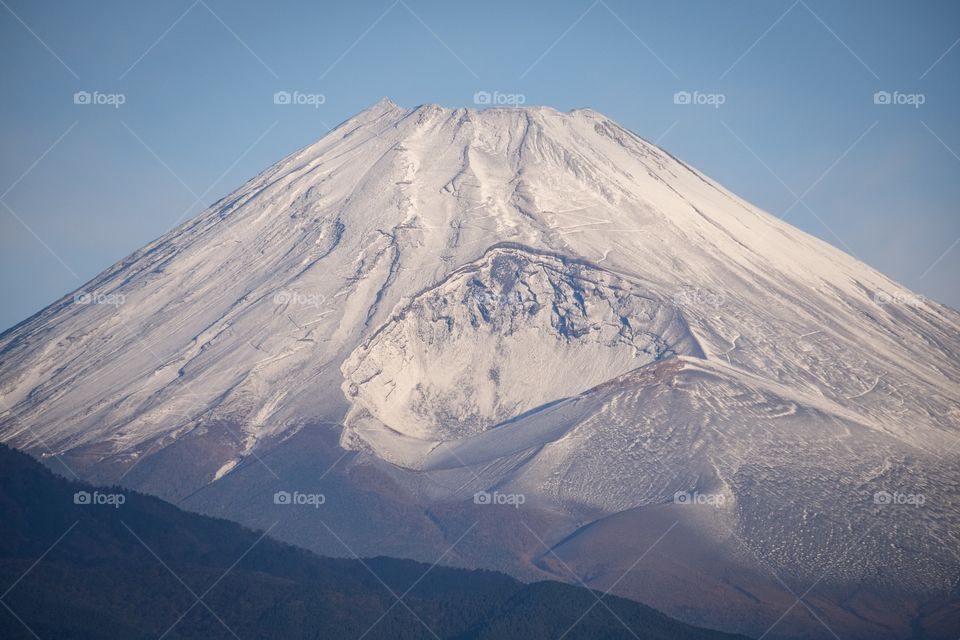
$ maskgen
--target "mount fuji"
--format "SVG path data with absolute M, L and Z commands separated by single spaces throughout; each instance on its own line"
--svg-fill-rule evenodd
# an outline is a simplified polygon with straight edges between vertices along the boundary
M 393 555 L 446 564 L 502 569 L 522 578 L 556 577 L 640 600 L 683 620 L 756 636 L 874 638 L 946 637 L 960 626 L 960 313 L 913 293 L 854 258 L 762 211 L 664 151 L 593 110 L 402 108 L 385 99 L 263 172 L 211 207 L 0 336 L 0 440 L 29 452 L 60 472 L 148 491 L 190 509 L 264 527 L 278 520 L 275 536 L 333 555 Z M 319 509 L 273 504 L 272 493 L 298 490 L 326 495 Z

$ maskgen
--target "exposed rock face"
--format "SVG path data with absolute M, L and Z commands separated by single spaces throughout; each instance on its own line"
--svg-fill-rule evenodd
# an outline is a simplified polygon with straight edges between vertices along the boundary
M 676 355 L 703 355 L 672 300 L 656 298 L 635 284 L 589 263 L 514 248 L 493 250 L 480 260 L 460 268 L 440 284 L 417 296 L 344 362 L 345 394 L 354 400 L 354 409 L 372 415 L 397 432 L 424 440 L 448 441 L 479 433 L 537 407 L 581 392 L 632 369 Z

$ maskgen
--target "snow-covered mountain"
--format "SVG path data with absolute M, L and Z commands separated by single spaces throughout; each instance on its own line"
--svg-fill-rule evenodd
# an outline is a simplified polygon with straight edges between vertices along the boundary
M 118 480 L 176 499 L 231 486 L 252 459 L 283 469 L 284 445 L 314 426 L 335 433 L 352 469 L 376 469 L 393 499 L 435 510 L 469 503 L 480 490 L 524 495 L 523 513 L 549 514 L 550 527 L 539 535 L 557 550 L 541 560 L 524 553 L 490 563 L 507 569 L 548 571 L 558 558 L 605 589 L 636 559 L 645 526 L 674 518 L 685 536 L 726 549 L 728 564 L 784 577 L 800 594 L 810 583 L 918 596 L 894 622 L 874 604 L 821 605 L 821 615 L 852 633 L 900 632 L 928 595 L 954 593 L 960 573 L 960 314 L 912 293 L 866 265 L 745 202 L 675 158 L 593 110 L 401 108 L 385 99 L 271 168 L 190 221 L 112 267 L 83 287 L 0 336 L 0 439 L 41 456 L 55 456 L 97 481 Z M 751 633 L 778 616 L 776 599 L 751 592 L 742 605 L 758 617 L 744 628 L 700 610 L 693 616 Z M 622 551 L 602 567 L 591 560 L 599 531 Z M 675 615 L 693 610 L 678 597 L 654 604 Z M 798 632 L 824 633 L 816 622 L 795 619 Z M 356 532 L 367 541 L 392 537 L 394 531 Z M 658 596 L 638 585 L 625 595 Z M 219 505 L 239 497 L 221 489 Z M 679 571 L 658 563 L 663 579 Z M 241 507 L 220 514 L 242 519 Z

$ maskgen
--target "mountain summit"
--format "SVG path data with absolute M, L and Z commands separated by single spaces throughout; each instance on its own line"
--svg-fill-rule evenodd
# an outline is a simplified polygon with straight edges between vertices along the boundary
M 251 521 L 236 489 L 256 459 L 278 479 L 305 429 L 323 428 L 348 458 L 341 490 L 377 493 L 379 499 L 433 511 L 471 503 L 476 493 L 524 496 L 523 513 L 548 514 L 550 555 L 462 553 L 463 564 L 550 573 L 561 563 L 591 576 L 590 585 L 648 599 L 670 613 L 756 634 L 780 605 L 772 575 L 801 594 L 811 583 L 870 595 L 838 607 L 825 595 L 818 612 L 851 637 L 901 633 L 932 597 L 955 589 L 960 572 L 960 515 L 956 478 L 960 424 L 960 314 L 914 294 L 845 253 L 759 210 L 661 149 L 592 110 L 402 108 L 385 99 L 262 173 L 190 221 L 116 264 L 76 291 L 0 336 L 0 439 L 37 455 L 57 458 L 91 480 L 124 482 L 174 500 L 209 499 L 193 507 Z M 665 589 L 616 578 L 642 551 L 648 533 L 675 520 L 668 537 L 718 551 L 709 559 L 654 562 Z M 733 622 L 683 599 L 696 583 L 720 590 L 747 614 Z M 355 544 L 395 551 L 392 528 L 355 530 Z M 798 609 L 786 622 L 809 634 L 825 630 Z M 888 593 L 907 594 L 895 610 L 878 612 Z M 457 538 L 432 515 L 440 537 Z

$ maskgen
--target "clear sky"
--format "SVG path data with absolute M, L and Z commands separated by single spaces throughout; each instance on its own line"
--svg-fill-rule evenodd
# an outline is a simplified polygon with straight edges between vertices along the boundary
M 750 201 L 849 252 L 920 293 L 960 309 L 957 275 L 960 267 L 960 2 L 949 0 L 676 0 L 496 0 L 470 3 L 424 0 L 238 2 L 225 0 L 99 1 L 0 0 L 0 330 L 24 319 L 291 152 L 324 135 L 332 127 L 386 95 L 404 107 L 433 102 L 448 106 L 472 106 L 476 91 L 521 94 L 527 104 L 542 104 L 565 110 L 589 105 L 700 169 Z M 302 104 L 274 104 L 277 91 L 300 92 Z M 675 104 L 674 94 L 684 90 L 699 104 Z M 875 92 L 889 92 L 891 104 L 875 104 Z

